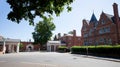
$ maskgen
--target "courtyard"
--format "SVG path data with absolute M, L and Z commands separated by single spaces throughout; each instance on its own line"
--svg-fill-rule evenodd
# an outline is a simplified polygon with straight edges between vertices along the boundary
M 80 55 L 72 54 L 68 53 L 64 53 L 50 52 L 22 52 L 20 53 L 1 54 L 0 57 L 0 67 L 120 67 L 120 60 L 118 59 L 107 58 L 97 57 L 92 56 Z

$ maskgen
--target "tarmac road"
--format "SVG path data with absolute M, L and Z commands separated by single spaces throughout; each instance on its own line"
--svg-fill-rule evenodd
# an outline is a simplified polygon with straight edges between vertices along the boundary
M 0 55 L 0 67 L 120 67 L 120 60 L 116 59 L 106 58 L 96 57 L 92 56 L 78 55 L 68 53 L 64 53 L 50 52 L 22 52 L 20 53 L 12 53 L 8 54 Z

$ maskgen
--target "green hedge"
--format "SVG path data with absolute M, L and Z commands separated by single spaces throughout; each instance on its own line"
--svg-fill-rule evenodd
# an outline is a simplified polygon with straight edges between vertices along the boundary
M 108 46 L 104 45 L 106 46 L 73 46 L 71 49 L 71 53 L 76 54 L 84 54 L 95 55 L 102 56 L 115 57 L 119 57 L 120 59 L 120 45 L 114 46 L 106 45 Z
M 65 46 L 59 46 L 58 48 L 58 52 L 70 52 L 70 50 Z
M 86 48 L 84 47 L 77 46 L 73 46 L 71 49 L 71 53 L 79 54 L 82 53 L 82 54 L 86 53 Z

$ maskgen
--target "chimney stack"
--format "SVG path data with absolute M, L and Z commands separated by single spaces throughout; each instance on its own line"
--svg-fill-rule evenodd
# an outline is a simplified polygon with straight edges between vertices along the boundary
M 115 23 L 118 23 L 119 21 L 119 15 L 118 10 L 118 6 L 115 2 L 113 5 L 114 16 L 115 18 Z
M 58 39 L 62 38 L 61 37 L 61 33 L 58 33 Z
M 76 30 L 73 30 L 73 36 L 76 36 Z
M 76 43 L 76 30 L 73 30 L 73 44 L 75 47 Z
M 113 5 L 114 17 L 114 18 L 116 25 L 116 31 L 117 37 L 116 35 L 117 39 L 117 43 L 120 44 L 119 33 L 119 29 L 120 23 L 118 10 L 118 6 L 115 2 Z
M 64 37 L 65 36 L 68 34 L 64 33 Z

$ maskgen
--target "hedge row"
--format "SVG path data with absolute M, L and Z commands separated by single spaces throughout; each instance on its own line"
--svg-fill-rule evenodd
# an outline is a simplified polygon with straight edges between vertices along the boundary
M 61 53 L 66 52 L 70 52 L 70 50 L 65 46 L 59 46 L 58 48 L 58 52 L 63 52 Z
M 71 49 L 71 53 L 76 54 L 85 54 L 94 55 L 101 56 L 114 57 L 120 58 L 120 45 L 116 46 L 73 46 Z

